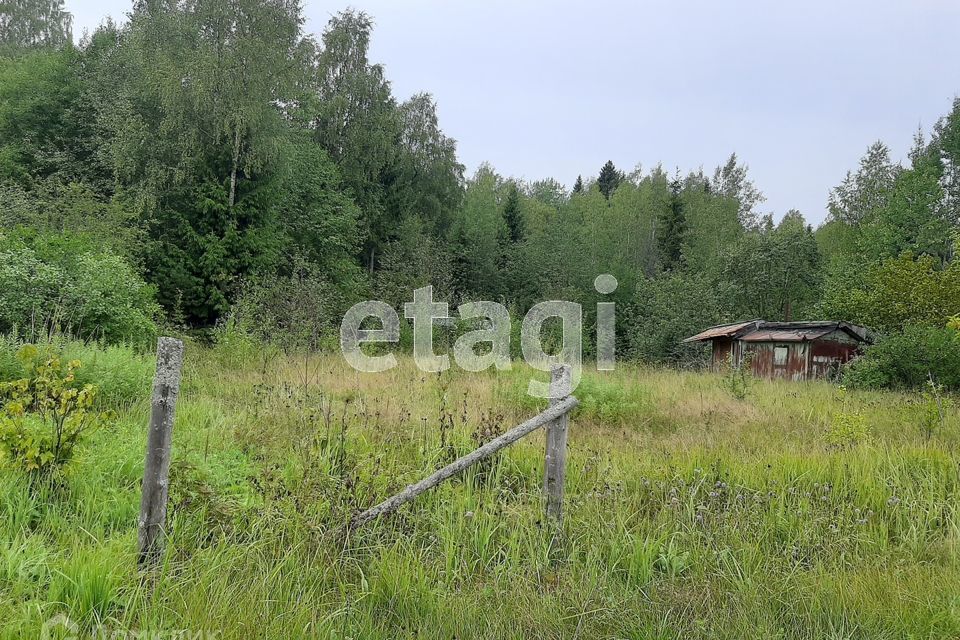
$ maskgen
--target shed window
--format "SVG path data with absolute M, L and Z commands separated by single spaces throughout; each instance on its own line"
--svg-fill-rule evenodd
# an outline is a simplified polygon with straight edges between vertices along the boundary
M 788 358 L 789 347 L 784 345 L 778 345 L 774 347 L 774 366 L 786 366 Z

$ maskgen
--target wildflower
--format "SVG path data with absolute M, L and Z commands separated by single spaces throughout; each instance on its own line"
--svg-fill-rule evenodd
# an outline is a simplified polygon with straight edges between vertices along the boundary
M 472 511 L 467 511 L 465 514 L 465 518 L 470 519 L 474 517 L 474 512 Z

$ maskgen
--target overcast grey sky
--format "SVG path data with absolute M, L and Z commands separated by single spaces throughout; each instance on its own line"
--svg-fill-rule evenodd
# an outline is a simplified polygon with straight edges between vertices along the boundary
M 796 207 L 814 224 L 824 219 L 828 193 L 856 163 L 869 144 L 879 138 L 891 147 L 895 159 L 905 158 L 918 124 L 928 131 L 960 91 L 960 2 L 949 0 L 811 0 L 796 2 L 698 0 L 683 2 L 536 0 L 355 0 L 348 4 L 375 17 L 372 60 L 383 63 L 399 99 L 426 90 L 437 98 L 442 128 L 458 141 L 459 156 L 471 171 L 487 160 L 501 173 L 532 180 L 551 176 L 571 186 L 577 175 L 594 176 L 608 158 L 624 169 L 661 163 L 667 168 L 711 170 L 735 150 L 768 200 L 761 207 L 779 216 Z M 66 0 L 78 37 L 108 14 L 122 21 L 130 0 Z M 307 30 L 319 34 L 330 15 L 349 5 L 321 0 L 306 0 Z

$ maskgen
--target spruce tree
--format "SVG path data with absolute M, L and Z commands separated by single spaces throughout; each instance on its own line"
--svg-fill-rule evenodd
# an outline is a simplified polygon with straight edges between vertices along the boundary
M 578 194 L 583 192 L 584 188 L 583 182 L 582 180 L 582 176 L 578 175 L 577 179 L 573 188 L 573 193 Z
M 503 209 L 503 216 L 509 232 L 509 239 L 511 243 L 516 244 L 522 242 L 525 236 L 525 232 L 523 214 L 521 207 L 519 191 L 515 185 L 511 185 Z
M 616 169 L 612 161 L 608 160 L 601 170 L 598 179 L 597 183 L 600 190 L 608 201 L 624 178 L 623 174 Z
M 670 184 L 670 205 L 662 211 L 659 222 L 660 230 L 658 237 L 658 247 L 660 255 L 662 268 L 667 271 L 675 269 L 681 266 L 683 244 L 686 231 L 686 219 L 682 197 L 682 185 L 678 175 Z

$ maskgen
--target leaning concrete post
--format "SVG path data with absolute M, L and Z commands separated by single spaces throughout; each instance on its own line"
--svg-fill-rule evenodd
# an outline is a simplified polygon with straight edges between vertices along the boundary
M 153 387 L 151 416 L 148 431 L 140 514 L 138 523 L 139 563 L 141 567 L 155 563 L 162 554 L 166 521 L 173 424 L 180 382 L 183 359 L 183 343 L 177 339 L 162 337 L 158 339 L 156 371 Z
M 569 414 L 565 412 L 547 426 L 546 441 L 544 490 L 546 497 L 546 515 L 548 520 L 558 525 L 562 522 L 562 509 L 566 468 L 566 448 Z M 570 395 L 571 381 L 571 370 L 569 365 L 561 365 L 551 369 L 550 406 L 557 405 Z

